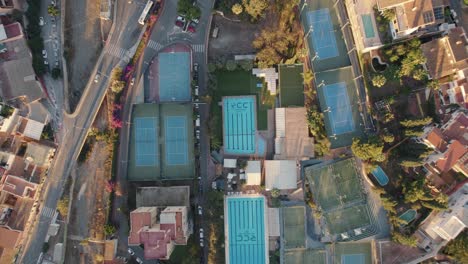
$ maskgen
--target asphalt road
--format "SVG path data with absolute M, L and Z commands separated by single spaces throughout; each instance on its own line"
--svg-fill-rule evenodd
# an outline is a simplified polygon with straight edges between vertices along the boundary
M 166 0 L 157 22 L 152 31 L 149 43 L 135 72 L 136 81 L 134 87 L 130 87 L 126 95 L 125 104 L 123 111 L 123 125 L 120 135 L 120 143 L 119 160 L 120 164 L 117 171 L 117 179 L 123 192 L 126 193 L 127 185 L 127 180 L 126 175 L 128 162 L 128 148 L 131 120 L 131 113 L 132 105 L 135 99 L 136 88 L 142 82 L 147 69 L 151 62 L 161 49 L 174 43 L 183 43 L 192 47 L 193 61 L 199 64 L 199 80 L 200 94 L 203 95 L 206 91 L 206 68 L 207 36 L 209 29 L 209 21 L 214 0 L 198 0 L 198 4 L 202 10 L 202 16 L 198 25 L 195 33 L 184 32 L 179 28 L 175 26 L 175 21 L 177 14 L 176 1 Z M 200 160 L 200 168 L 203 187 L 204 191 L 210 188 L 211 182 L 206 179 L 207 171 L 207 164 L 209 156 L 209 143 L 205 125 L 208 115 L 208 105 L 201 104 L 199 108 L 201 117 Z M 129 257 L 127 251 L 128 223 L 127 217 L 115 210 L 114 218 L 119 220 L 119 237 L 118 255 Z M 114 208 L 118 208 L 126 203 L 126 197 L 117 197 Z M 194 231 L 197 241 L 198 237 L 197 231 L 200 225 L 202 219 L 197 219 Z M 137 256 L 143 260 L 143 253 L 140 247 L 134 247 Z M 204 205 L 204 200 L 201 194 L 197 199 L 198 203 Z M 149 261 L 145 260 L 144 263 L 157 263 L 157 261 Z M 206 243 L 205 241 L 204 259 L 206 259 Z
M 56 208 L 59 199 L 63 191 L 63 187 L 72 167 L 78 156 L 82 145 L 86 137 L 87 132 L 95 117 L 104 97 L 112 69 L 116 66 L 124 63 L 125 54 L 130 48 L 136 44 L 141 31 L 141 27 L 137 22 L 140 14 L 143 9 L 143 0 L 135 0 L 130 4 L 126 1 L 119 1 L 116 12 L 116 18 L 113 32 L 110 36 L 97 62 L 81 100 L 76 110 L 73 114 L 64 113 L 64 117 L 61 136 L 62 143 L 59 147 L 58 153 L 50 170 L 44 187 L 45 191 L 41 199 L 42 204 L 40 212 L 36 220 L 35 225 L 27 236 L 28 240 L 24 245 L 22 249 L 22 255 L 17 263 L 33 264 L 38 261 L 51 219 L 45 212 L 51 208 Z M 97 83 L 93 82 L 97 72 L 101 76 Z

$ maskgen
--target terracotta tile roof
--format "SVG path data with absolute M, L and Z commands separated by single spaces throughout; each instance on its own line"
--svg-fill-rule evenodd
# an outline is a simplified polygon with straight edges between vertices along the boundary
M 8 39 L 14 38 L 17 37 L 21 37 L 23 36 L 21 27 L 20 23 L 16 22 L 8 25 L 4 25 L 4 28 Z
M 460 141 L 454 140 L 448 147 L 448 149 L 444 154 L 443 158 L 440 158 L 436 163 L 437 168 L 442 172 L 446 172 L 453 168 L 453 166 L 457 163 L 460 158 L 464 156 L 467 151 L 466 147 L 459 142 Z
M 19 177 L 8 175 L 1 189 L 1 191 L 5 191 L 11 194 L 21 197 L 27 197 L 32 198 L 34 197 L 37 186 L 37 184 L 28 181 Z
M 433 11 L 432 0 L 413 0 L 415 1 L 408 2 L 404 4 L 404 10 L 406 17 L 408 28 L 415 28 L 429 24 L 433 24 L 435 20 Z
M 427 60 L 426 65 L 430 74 L 435 80 L 455 73 L 460 70 L 468 68 L 468 57 L 466 53 L 466 48 L 467 44 L 464 36 L 463 29 L 459 28 L 451 29 L 447 36 L 439 39 L 436 39 L 421 45 L 422 50 Z
M 459 113 L 455 118 L 448 126 L 443 129 L 443 134 L 447 139 L 452 140 L 456 140 L 460 142 L 460 143 L 464 145 L 468 145 L 468 118 L 465 114 L 461 113 Z
M 430 142 L 435 148 L 441 152 L 445 152 L 447 148 L 447 143 L 444 139 L 444 137 L 441 130 L 438 128 L 436 127 L 432 129 L 432 130 L 427 136 L 426 140 Z
M 379 9 L 384 9 L 394 7 L 400 5 L 401 5 L 407 2 L 411 2 L 415 0 L 377 0 L 377 2 Z
M 15 248 L 19 238 L 22 232 L 21 231 L 11 230 L 5 227 L 0 227 L 0 263 L 11 263 L 11 261 L 14 256 L 15 252 Z

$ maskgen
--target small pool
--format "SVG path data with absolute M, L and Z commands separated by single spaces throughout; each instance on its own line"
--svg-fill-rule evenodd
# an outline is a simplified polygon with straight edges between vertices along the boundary
M 415 219 L 417 214 L 417 211 L 413 209 L 408 209 L 406 212 L 399 216 L 399 218 L 409 223 Z
M 376 166 L 378 167 L 372 171 L 372 174 L 376 179 L 381 186 L 385 186 L 389 181 L 389 179 L 385 172 L 384 172 L 380 166 Z
M 363 14 L 362 16 L 361 14 L 362 22 L 364 27 L 365 37 L 368 38 L 373 38 L 375 37 L 375 33 L 374 28 L 372 22 L 372 18 L 370 14 Z

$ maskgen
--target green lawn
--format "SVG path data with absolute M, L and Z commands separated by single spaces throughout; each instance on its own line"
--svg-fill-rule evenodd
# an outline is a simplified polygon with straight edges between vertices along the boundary
M 221 101 L 223 96 L 256 95 L 257 103 L 257 126 L 258 130 L 266 130 L 268 127 L 267 110 L 274 108 L 275 98 L 269 94 L 262 79 L 257 77 L 246 71 L 240 70 L 232 71 L 222 70 L 216 72 L 217 80 L 217 89 L 214 93 L 213 98 L 213 104 L 212 113 L 220 119 L 219 122 L 221 124 L 222 119 L 220 107 L 216 104 Z M 261 84 L 262 88 L 257 87 L 257 84 Z M 213 109 L 218 108 L 220 109 Z

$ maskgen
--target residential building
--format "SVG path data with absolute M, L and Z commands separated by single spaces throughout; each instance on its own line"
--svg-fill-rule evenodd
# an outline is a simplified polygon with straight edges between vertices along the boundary
M 22 233 L 21 231 L 14 230 L 8 227 L 4 226 L 0 226 L 0 263 L 12 263 L 12 261 L 16 253 L 17 248 L 16 248 L 20 237 Z
M 366 52 L 372 50 L 380 48 L 383 44 L 380 38 L 374 8 L 377 4 L 377 0 L 356 1 L 354 0 L 345 0 L 345 5 L 348 12 L 353 34 L 355 36 L 354 39 L 356 43 L 356 48 L 362 52 Z
M 446 173 L 452 170 L 463 174 L 468 177 L 468 117 L 464 112 L 458 111 L 452 115 L 452 117 L 446 124 L 439 128 L 434 126 L 425 127 L 424 133 L 417 141 L 425 144 L 429 147 L 433 148 L 435 152 L 427 158 L 425 166 L 431 173 L 441 174 Z
M 427 60 L 425 65 L 431 78 L 439 80 L 444 83 L 448 82 L 449 84 L 451 79 L 456 81 L 466 79 L 465 75 L 465 71 L 468 70 L 468 62 L 467 47 L 468 41 L 465 33 L 462 27 L 457 27 L 449 30 L 447 35 L 441 38 L 430 41 L 421 45 L 421 48 Z M 448 88 L 454 88 L 460 85 L 457 83 L 451 83 Z
M 383 12 L 386 10 L 391 10 L 395 15 L 394 20 L 390 22 L 390 28 L 393 39 L 398 39 L 410 36 L 412 33 L 421 32 L 427 27 L 435 24 L 435 20 L 432 2 L 432 0 L 377 0 L 377 6 L 379 11 Z
M 170 257 L 175 245 L 186 245 L 189 234 L 188 228 L 187 207 L 177 206 L 169 206 L 164 208 L 152 207 L 140 207 L 130 213 L 130 224 L 131 228 L 127 243 L 131 246 L 144 245 L 144 255 L 145 259 L 157 259 L 166 260 Z
M 16 176 L 8 175 L 7 175 L 4 180 L 0 186 L 0 192 L 5 192 L 14 196 L 19 197 L 25 198 L 29 198 L 33 199 L 36 193 L 37 188 L 37 184 L 30 182 L 29 182 L 22 178 Z

